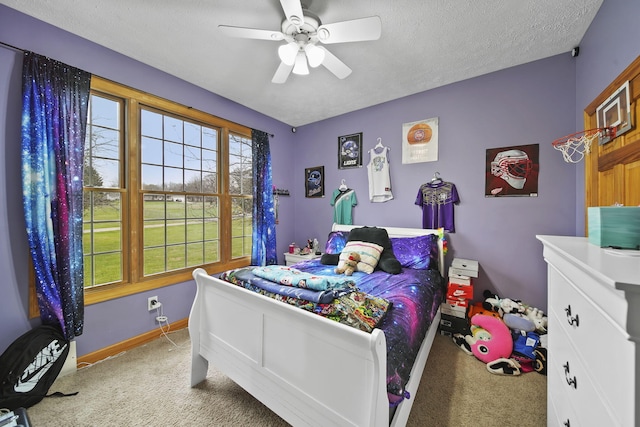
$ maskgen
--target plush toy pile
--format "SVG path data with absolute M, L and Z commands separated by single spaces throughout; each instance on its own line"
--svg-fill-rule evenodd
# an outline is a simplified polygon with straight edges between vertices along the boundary
M 485 363 L 489 372 L 502 375 L 518 375 L 522 373 L 536 371 L 546 376 L 546 367 L 547 351 L 546 347 L 547 317 L 541 310 L 524 304 L 520 301 L 507 298 L 503 299 L 486 290 L 483 295 L 485 299 L 482 303 L 477 303 L 469 308 L 468 317 L 470 321 L 470 335 L 455 334 L 452 339 L 464 352 L 474 356 Z

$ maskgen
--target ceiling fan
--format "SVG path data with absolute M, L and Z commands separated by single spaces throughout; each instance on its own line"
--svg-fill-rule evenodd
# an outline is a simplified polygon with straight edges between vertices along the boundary
M 278 47 L 278 55 L 281 62 L 272 79 L 273 83 L 285 83 L 291 73 L 302 75 L 309 74 L 309 65 L 313 68 L 322 65 L 340 79 L 344 79 L 351 74 L 352 70 L 342 61 L 318 43 L 329 44 L 375 40 L 379 39 L 381 34 L 381 19 L 377 16 L 369 17 L 327 24 L 322 24 L 319 17 L 304 8 L 299 0 L 280 0 L 285 16 L 281 26 L 281 31 L 276 31 L 221 25 L 217 27 L 226 35 L 232 37 L 286 42 Z

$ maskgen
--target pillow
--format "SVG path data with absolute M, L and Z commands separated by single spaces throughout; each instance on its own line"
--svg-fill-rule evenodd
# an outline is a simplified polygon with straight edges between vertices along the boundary
M 325 246 L 325 249 L 324 253 L 329 254 L 340 254 L 342 251 L 348 239 L 349 231 L 333 231 L 329 233 L 327 242 Z
M 434 234 L 428 234 L 430 235 L 412 237 L 398 238 L 391 238 L 391 242 L 394 254 L 403 267 L 415 269 L 438 269 L 439 258 L 438 235 Z
M 371 274 L 374 270 L 380 258 L 380 256 L 383 250 L 383 247 L 374 243 L 355 241 L 349 241 L 345 246 L 340 255 L 338 266 L 338 268 L 342 268 L 344 264 L 345 260 L 347 260 L 351 252 L 357 252 L 361 258 L 357 265 L 357 269 L 367 274 Z
M 387 230 L 383 228 L 364 226 L 366 227 L 354 228 L 350 231 L 349 237 L 349 241 L 370 242 L 382 246 L 383 250 L 378 263 L 378 268 L 390 274 L 397 274 L 401 273 L 402 269 L 401 265 L 396 258 L 393 252 L 390 239 Z

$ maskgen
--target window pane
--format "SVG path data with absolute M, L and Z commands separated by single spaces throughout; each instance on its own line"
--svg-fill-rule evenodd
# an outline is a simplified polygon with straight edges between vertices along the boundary
M 218 133 L 216 129 L 208 128 L 203 128 L 202 133 L 202 147 L 211 150 L 218 150 Z
M 160 166 L 142 165 L 142 188 L 145 190 L 157 190 L 159 191 L 163 189 L 163 168 Z
M 185 191 L 189 192 L 198 193 L 202 193 L 202 180 L 200 171 L 188 170 L 184 170 L 185 184 Z
M 183 142 L 183 121 L 169 116 L 164 116 L 164 139 L 166 140 L 178 142 Z
M 186 220 L 167 220 L 166 224 L 166 228 L 167 244 L 185 243 L 186 239 Z
M 141 112 L 141 135 L 151 137 L 162 139 L 163 134 L 162 117 L 160 114 L 143 109 Z
M 183 170 L 176 168 L 170 168 L 164 167 L 164 190 L 174 192 L 183 192 Z
M 96 191 L 95 188 L 110 188 L 122 190 L 122 161 L 124 134 L 121 124 L 122 109 L 124 104 L 122 100 L 91 94 L 89 101 L 89 112 L 87 126 L 87 137 L 85 141 L 83 185 L 83 243 L 85 287 L 92 287 L 123 281 L 123 249 L 124 241 L 123 218 L 122 193 L 118 191 Z
M 120 102 L 95 95 L 90 96 L 90 121 L 93 126 L 99 126 L 114 129 L 120 129 Z
M 200 243 L 187 244 L 187 263 L 186 261 L 187 266 L 192 267 L 200 265 L 204 263 L 204 245 L 201 241 Z
M 182 269 L 186 267 L 186 249 L 185 245 L 177 245 L 173 246 L 167 246 L 167 271 Z
M 188 146 L 184 146 L 184 167 L 190 169 L 201 170 L 202 164 L 202 158 L 201 149 L 196 147 Z
M 202 126 L 192 123 L 186 122 L 184 124 L 184 143 L 192 146 L 199 147 L 201 146 L 201 140 Z
M 183 166 L 184 153 L 183 152 L 183 145 L 169 142 L 165 142 L 164 149 L 164 164 L 167 166 L 172 166 L 182 168 Z
M 155 247 L 157 248 L 144 249 L 144 276 L 165 272 L 165 247 Z
M 205 241 L 205 258 L 204 262 L 207 263 L 220 262 L 219 251 L 219 240 L 212 241 Z
M 120 162 L 117 160 L 112 160 L 96 158 L 93 158 L 89 164 L 85 165 L 84 177 L 85 179 L 85 186 L 92 187 L 115 188 L 121 188 L 120 177 Z
M 149 164 L 162 165 L 163 158 L 162 154 L 163 154 L 162 140 L 147 137 L 143 137 L 142 140 L 141 152 L 142 156 L 142 162 Z

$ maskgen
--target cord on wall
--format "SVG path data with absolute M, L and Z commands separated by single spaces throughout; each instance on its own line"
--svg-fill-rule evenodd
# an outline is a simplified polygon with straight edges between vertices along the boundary
M 167 340 L 176 347 L 179 348 L 179 347 L 174 341 L 170 339 L 167 333 L 169 332 L 170 326 L 168 319 L 168 317 L 163 314 L 162 306 L 160 303 L 156 308 L 156 320 L 162 333 Z M 163 323 L 166 324 L 166 332 L 163 326 Z

